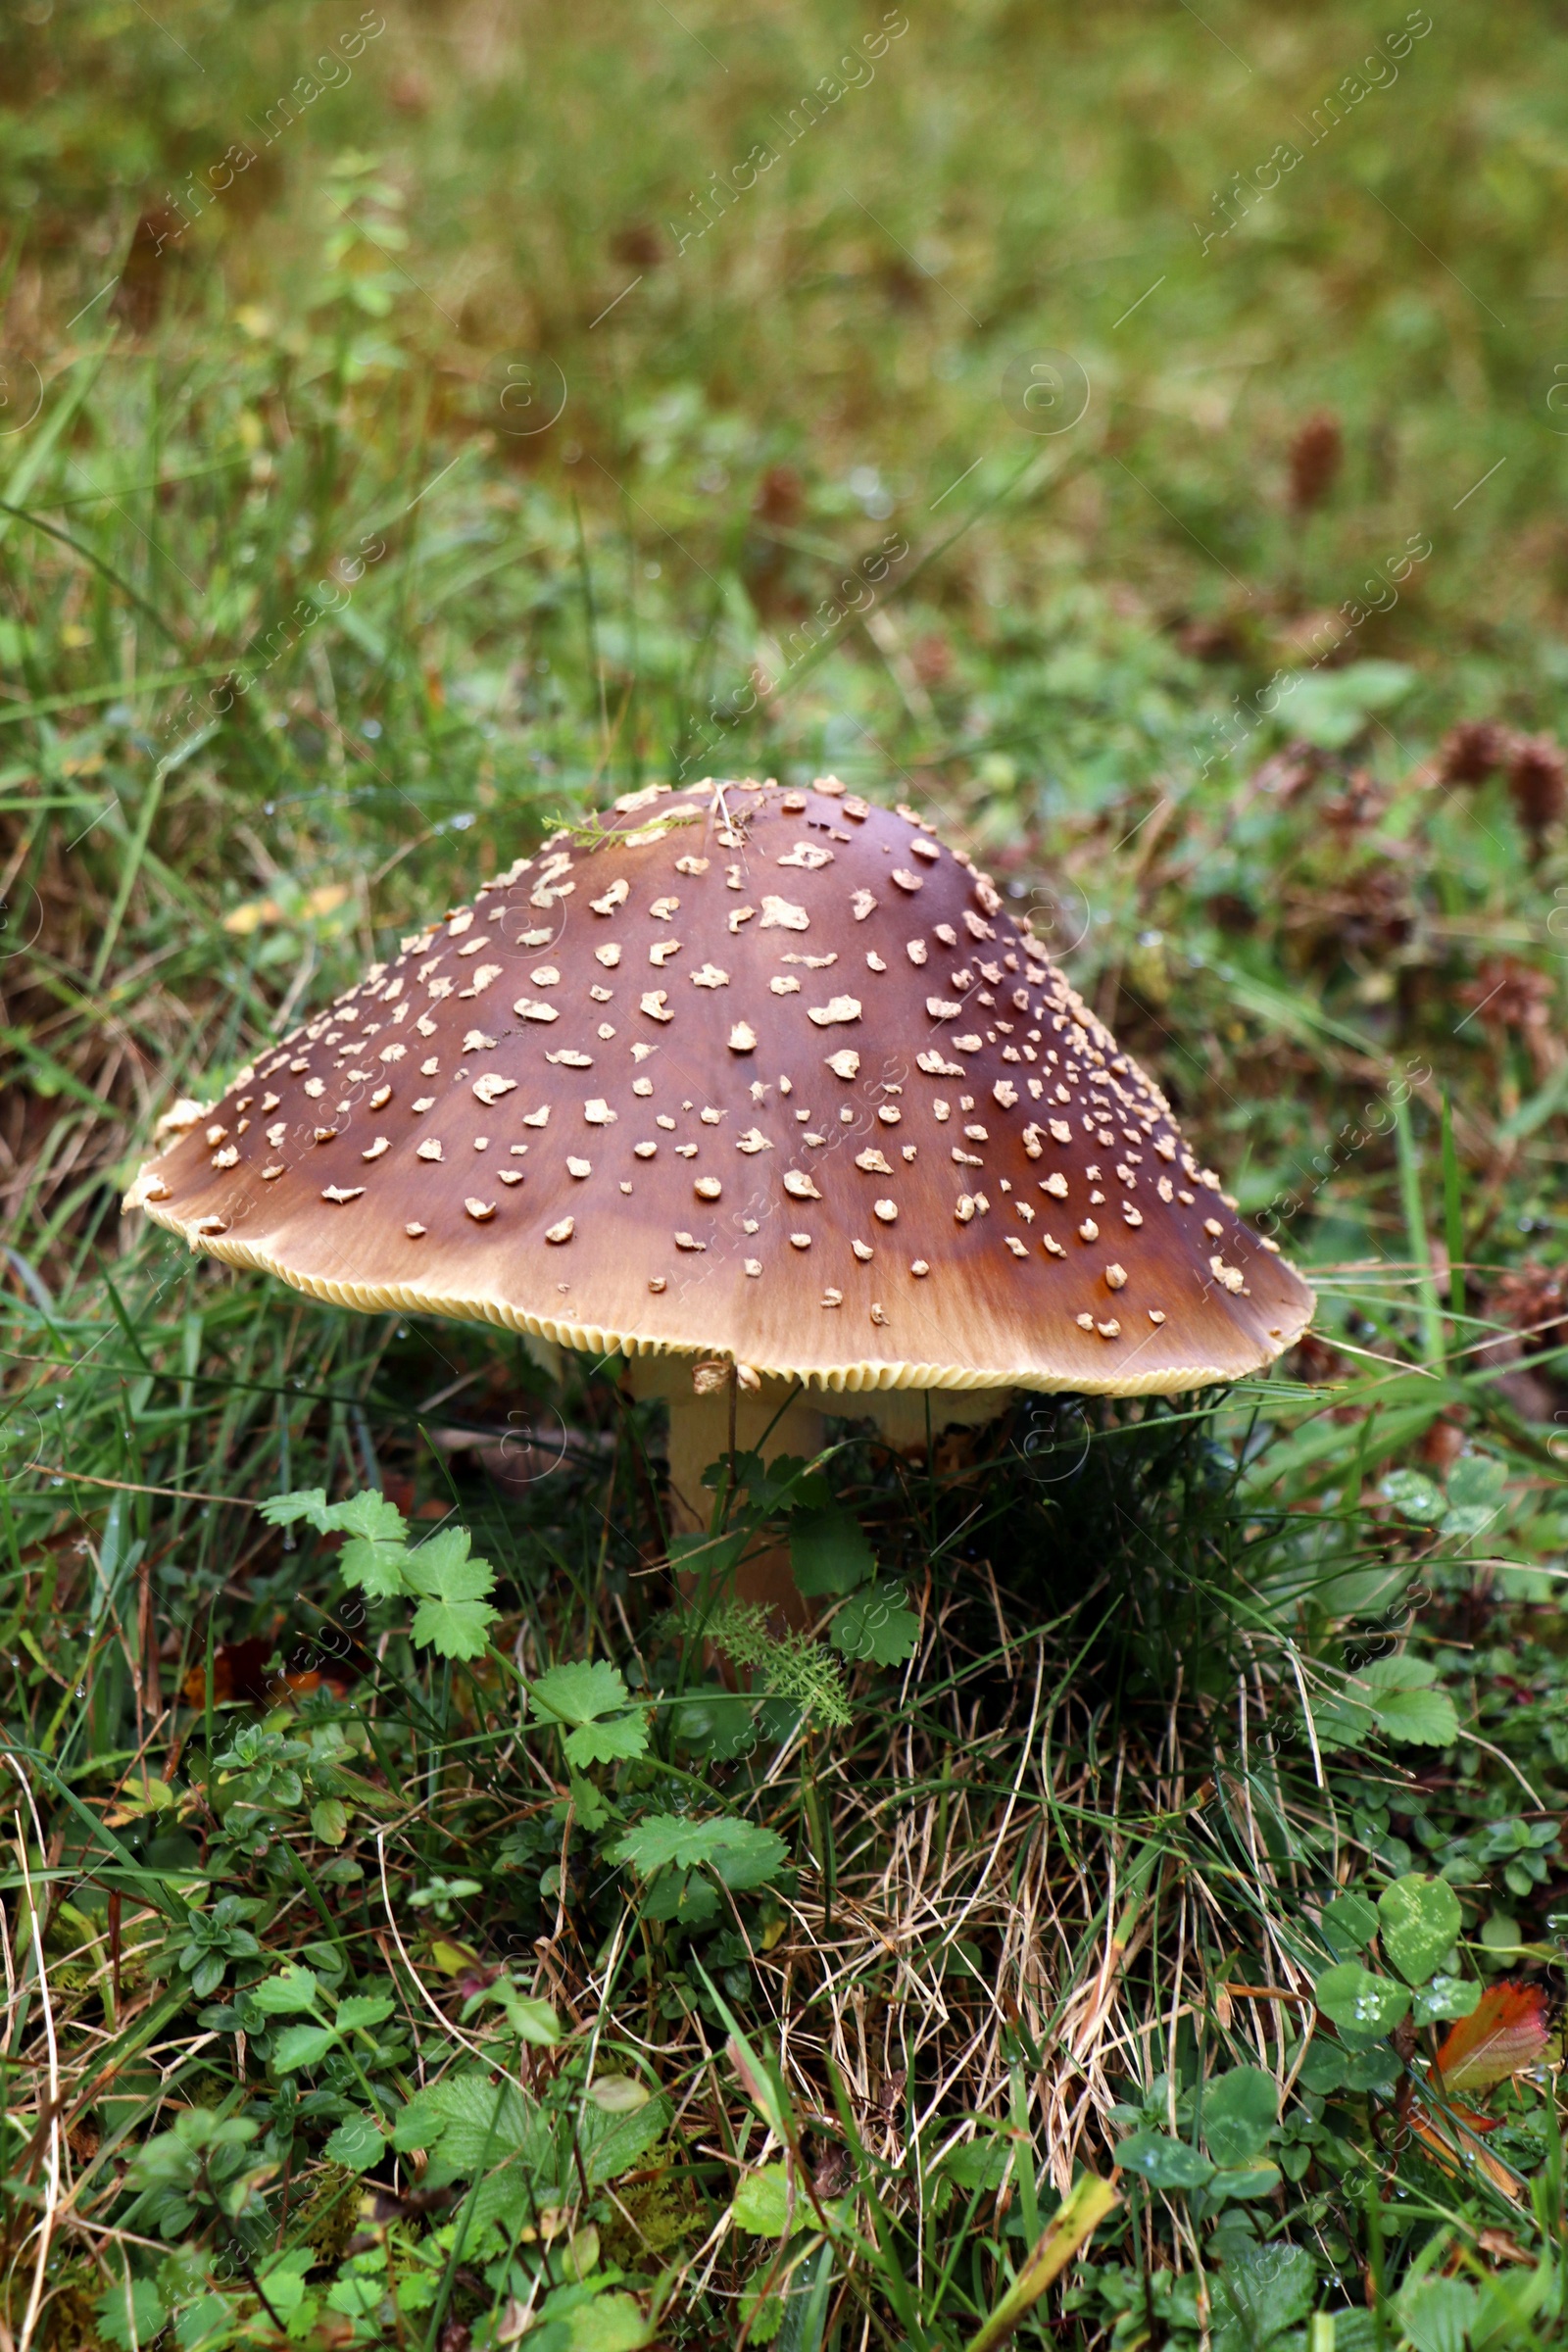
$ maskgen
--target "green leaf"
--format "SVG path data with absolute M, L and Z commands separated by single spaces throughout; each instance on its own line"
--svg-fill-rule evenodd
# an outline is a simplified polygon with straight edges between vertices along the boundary
M 416 2094 L 399 2114 L 393 2132 L 393 2145 L 402 2153 L 416 2148 L 439 2153 L 461 2174 L 471 2173 L 481 2160 L 488 2142 L 491 2162 L 523 2147 L 543 2154 L 549 2137 L 535 2102 L 509 2081 L 496 2082 L 486 2073 L 471 2070 L 449 2075 Z
M 1370 1706 L 1359 1703 L 1348 1690 L 1340 1690 L 1328 1694 L 1314 1693 L 1310 1711 L 1318 1744 L 1324 1752 L 1332 1752 L 1358 1744 L 1374 1732 L 1375 1722 Z
M 1427 2277 L 1403 2286 L 1395 2300 L 1400 2328 L 1415 2352 L 1465 2352 L 1478 2312 L 1478 2289 L 1466 2279 Z
M 618 1669 L 604 1661 L 570 1663 L 552 1666 L 532 1685 L 531 1695 L 545 1715 L 566 1725 L 584 1725 L 627 1709 L 632 1697 Z
M 1242 2066 L 1211 2081 L 1204 2089 L 1201 2112 L 1202 2136 L 1209 2155 L 1221 2168 L 1248 2165 L 1265 2148 L 1278 2116 L 1278 2088 L 1274 2078 L 1255 2066 Z
M 533 2046 L 549 2047 L 558 2044 L 562 2037 L 562 2029 L 554 2009 L 546 2000 L 519 1992 L 514 1984 L 504 1980 L 492 1989 L 492 1995 L 501 2001 L 512 2029 L 521 2040 Z
M 273 2255 L 259 2264 L 259 2271 L 270 2304 L 285 2321 L 300 2309 L 306 2294 L 306 2274 L 319 2259 L 316 2249 L 308 2244 Z M 384 2143 L 377 2137 L 377 2149 L 384 2148 Z
M 788 1850 L 782 1838 L 771 1830 L 733 1817 L 719 1816 L 698 1822 L 678 1815 L 655 1815 L 646 1818 L 609 1848 L 608 1859 L 629 1865 L 646 1879 L 666 1868 L 688 1869 L 707 1864 L 734 1890 L 762 1886 L 787 1860 Z
M 260 1515 L 267 1523 L 275 1527 L 290 1527 L 306 1520 L 319 1532 L 327 1532 L 330 1525 L 330 1510 L 323 1488 L 293 1492 L 264 1500 L 260 1506 Z
M 1324 2096 L 1343 2086 L 1346 2077 L 1346 2051 L 1329 2038 L 1319 2035 L 1308 2049 L 1301 2065 L 1298 2080 L 1302 2087 L 1315 2095 Z
M 1189 2144 L 1166 2133 L 1145 2130 L 1116 2144 L 1115 2160 L 1123 2169 L 1136 2172 L 1157 2190 L 1184 2192 L 1204 2187 L 1213 2178 L 1216 2167 Z
M 148 2279 L 122 2279 L 99 2298 L 95 2306 L 99 2333 L 106 2343 L 128 2352 L 132 2346 L 146 2347 L 153 2344 L 168 2319 L 168 2309 L 154 2282 Z
M 305 2011 L 315 2006 L 320 1995 L 319 1982 L 313 1972 L 303 1967 L 290 1967 L 276 1976 L 249 1988 L 248 1997 L 268 2015 L 283 2015 Z
M 791 1568 L 796 1589 L 803 1596 L 815 1598 L 849 1593 L 871 1578 L 876 1572 L 876 1558 L 858 1523 L 844 1510 L 833 1507 L 792 1514 L 789 1534 Z
M 1318 2008 L 1345 2034 L 1352 2035 L 1361 2042 L 1387 2037 L 1405 2016 L 1410 2006 L 1410 1991 L 1391 1979 L 1373 1974 L 1356 1961 L 1343 1961 L 1325 1971 L 1316 1979 L 1315 1995 Z
M 563 1743 L 569 1763 L 582 1771 L 595 1763 L 639 1757 L 647 1752 L 647 1711 L 632 1705 L 631 1695 L 618 1669 L 603 1661 L 567 1663 L 549 1668 L 532 1687 L 532 1695 L 544 1719 L 573 1728 L 564 1733 Z
M 920 1619 L 901 1602 L 898 1587 L 874 1586 L 850 1600 L 834 1617 L 829 1634 L 834 1646 L 851 1659 L 888 1666 L 904 1663 L 913 1654 L 919 1639 Z
M 637 2165 L 665 2136 L 674 2111 L 667 2097 L 658 2093 L 637 2108 L 608 2113 L 590 2099 L 584 2102 L 574 2123 L 575 2145 L 591 2187 L 614 2181 Z M 563 2146 L 564 2180 L 570 2180 L 575 2173 L 575 2157 Z
M 1454 1464 L 1447 1481 L 1446 1505 L 1442 1522 L 1443 1535 L 1467 1542 L 1484 1534 L 1505 1507 L 1507 1474 L 1505 1466 L 1495 1458 L 1480 1454 L 1466 1454 Z
M 338 2031 L 343 2034 L 369 2028 L 384 2022 L 394 2013 L 395 2003 L 389 1995 L 361 1995 L 344 1998 L 338 2005 L 335 2022 Z
M 405 1570 L 408 1554 L 403 1541 L 390 1542 L 356 1539 L 344 1545 L 338 1557 L 338 1571 L 345 1585 L 361 1591 L 371 1599 L 385 1599 L 401 1596 L 406 1593 Z
M 657 2330 L 644 2317 L 636 2300 L 622 2291 L 594 2292 L 592 2299 L 578 2304 L 565 2319 L 566 2333 L 561 2340 L 562 2352 L 637 2352 L 654 2342 Z M 563 2324 L 547 2316 L 539 2340 L 555 2342 L 554 2330 Z
M 1458 1936 L 1462 1923 L 1461 1905 L 1450 1885 L 1444 1879 L 1415 1874 L 1398 1879 L 1382 1892 L 1378 1904 L 1382 1949 L 1387 1959 L 1411 1986 L 1419 1985 L 1432 1976 Z
M 180 2352 L 223 2352 L 224 2345 L 232 2342 L 233 2310 L 226 2297 L 211 2291 L 184 2305 L 175 2324 L 174 2337 Z
M 1381 1483 L 1379 1492 L 1406 1521 L 1419 1525 L 1436 1525 L 1441 1521 L 1447 1506 L 1444 1491 L 1435 1482 L 1410 1469 L 1399 1469 L 1390 1473 Z
M 687 1929 L 708 1925 L 719 1914 L 719 1898 L 711 1883 L 697 1871 L 666 1870 L 657 1875 L 650 1884 L 640 1905 L 641 1916 L 649 1921 L 670 1922 Z
M 334 1846 L 342 1843 L 347 1835 L 349 1817 L 346 1805 L 338 1798 L 322 1798 L 312 1805 L 310 1817 L 314 1834 L 321 1841 Z
M 751 2235 L 776 2239 L 782 2237 L 792 2218 L 798 2223 L 811 2208 L 798 2191 L 793 2201 L 792 2217 L 788 2168 L 782 2160 L 744 2175 L 737 2187 L 731 2208 L 731 2218 L 736 2228 Z
M 1441 2021 L 1453 2021 L 1471 2014 L 1478 2004 L 1482 1990 L 1481 1983 L 1448 1975 L 1438 1975 L 1414 1993 L 1411 2018 L 1417 2027 Z
M 646 2083 L 636 2077 L 621 2075 L 608 2074 L 597 2078 L 589 2087 L 586 2095 L 606 2114 L 633 2113 L 646 2104 L 653 2094 Z
M 646 1754 L 648 1742 L 646 1711 L 637 1709 L 626 1715 L 578 1727 L 565 1735 L 563 1743 L 569 1763 L 582 1771 L 597 1763 L 636 1758 Z M 609 1808 L 602 1808 L 607 1820 Z
M 1361 1670 L 1355 1680 L 1381 1730 L 1392 1740 L 1414 1744 L 1446 1745 L 1457 1740 L 1459 1728 L 1455 1707 L 1446 1692 L 1433 1689 L 1438 1673 L 1432 1662 L 1407 1652 L 1374 1661 Z
M 826 1476 L 809 1468 L 808 1456 L 778 1455 L 763 1469 L 757 1454 L 741 1456 L 739 1483 L 746 1488 L 750 1501 L 762 1513 L 773 1514 L 791 1507 L 812 1511 L 827 1505 L 831 1498 L 831 1490 Z
M 1443 1747 L 1453 1744 L 1459 1737 L 1459 1723 L 1453 1700 L 1444 1691 L 1401 1689 L 1385 1693 L 1376 1703 L 1375 1712 L 1380 1728 L 1390 1740 L 1404 1743 Z
M 1316 2273 L 1310 2253 L 1303 2247 L 1278 2242 L 1248 2249 L 1229 2257 L 1219 2281 L 1221 2308 L 1227 2307 L 1232 2328 L 1225 2341 L 1249 2352 L 1261 2352 L 1287 2330 L 1300 2323 L 1310 2311 L 1316 2294 Z M 1221 2330 L 1215 2329 L 1216 2352 L 1221 2345 Z
M 372 1490 L 360 1493 L 332 1507 L 328 1514 L 329 1526 L 350 1536 L 379 1542 L 401 1543 L 407 1539 L 407 1526 L 402 1514 L 381 1493 Z
M 386 2153 L 386 2142 L 368 2115 L 357 2111 L 338 2125 L 325 2143 L 324 2153 L 329 2160 L 356 2172 L 365 2172 Z
M 716 1538 L 703 1533 L 676 1534 L 670 1538 L 669 1558 L 683 1580 L 691 1578 L 691 1588 L 699 1596 L 706 1592 L 710 1605 L 727 1590 L 732 1574 L 753 1538 L 750 1526 L 743 1526 L 737 1531 Z
M 1347 2049 L 1343 2054 L 1343 2085 L 1354 2092 L 1388 2096 L 1398 2085 L 1402 2073 L 1402 2063 L 1388 2041 L 1379 2041 L 1364 2049 L 1355 2050 Z
M 738 2316 L 749 2324 L 748 2344 L 765 2345 L 773 2343 L 778 2337 L 789 2309 L 789 2303 L 786 2294 L 762 2291 L 762 2280 L 766 2275 L 765 2270 L 761 2278 L 755 2278 L 744 2291 L 738 2308 Z
M 975 2139 L 950 2152 L 942 2161 L 942 2171 L 966 2192 L 995 2191 L 1001 2187 L 1007 2171 L 1009 2152 L 1006 2142 L 998 2135 Z
M 1355 662 L 1339 670 L 1325 669 L 1288 673 L 1281 685 L 1277 706 L 1282 725 L 1324 751 L 1341 751 L 1363 732 L 1372 714 L 1392 706 L 1412 688 L 1416 673 L 1405 664 L 1380 660 Z
M 1365 1949 L 1378 1930 L 1379 1914 L 1373 1902 L 1361 1893 L 1351 1891 L 1336 1896 L 1323 1907 L 1322 1924 L 1325 1938 L 1337 1958 L 1348 1958 Z
M 270 1525 L 285 1527 L 306 1521 L 321 1533 L 343 1533 L 352 1537 L 398 1545 L 404 1542 L 407 1531 L 402 1515 L 379 1492 L 366 1491 L 335 1504 L 327 1503 L 323 1488 L 298 1491 L 267 1499 L 261 1506 L 261 1515 Z M 345 1557 L 355 1546 L 345 1546 Z
M 569 1789 L 575 1818 L 589 1835 L 595 1835 L 609 1824 L 612 1816 L 612 1809 L 601 1790 L 590 1781 L 573 1772 L 569 1776 Z M 581 1737 L 580 1732 L 567 1735 L 565 1743 L 569 1756 L 571 1741 Z
M 415 1644 L 433 1646 L 441 1656 L 466 1659 L 481 1656 L 488 1645 L 488 1629 L 499 1614 L 485 1598 L 494 1588 L 494 1572 L 485 1560 L 468 1558 L 470 1539 L 466 1529 L 446 1529 L 404 1557 L 403 1578 L 408 1591 L 425 1595 L 416 1613 L 410 1631 Z
M 1272 2195 L 1281 2182 L 1280 2168 L 1271 2161 L 1256 2161 L 1217 2170 L 1207 2188 L 1206 2203 L 1216 2211 L 1228 2201 L 1241 2201 Z
M 288 2028 L 279 2036 L 273 2051 L 273 2063 L 278 2073 L 285 2074 L 304 2068 L 318 2065 L 337 2040 L 336 2029 L 329 2026 L 309 2025 Z
M 753 1489 L 765 1475 L 760 1454 L 757 1452 L 738 1448 L 733 1455 L 726 1451 L 720 1458 L 707 1465 L 700 1476 L 703 1488 L 715 1493 L 720 1486 L 732 1480 L 736 1492 Z M 758 1499 L 754 1492 L 752 1500 Z
M 1438 1669 L 1432 1661 L 1408 1651 L 1375 1659 L 1360 1669 L 1355 1679 L 1358 1685 L 1375 1693 L 1430 1688 L 1438 1681 Z

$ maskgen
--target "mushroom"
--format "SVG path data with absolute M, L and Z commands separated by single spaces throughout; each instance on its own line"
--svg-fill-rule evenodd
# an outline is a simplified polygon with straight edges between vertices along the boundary
M 910 810 L 871 807 L 823 777 L 805 795 L 747 780 L 623 795 L 591 835 L 554 836 L 255 1060 L 215 1105 L 184 1104 L 124 1199 L 195 1248 L 346 1306 L 483 1319 L 564 1347 L 627 1357 L 633 1393 L 669 1398 L 672 1505 L 682 1527 L 707 1524 L 701 1471 L 730 1445 L 810 1454 L 821 1446 L 823 1411 L 872 1413 L 895 1443 L 921 1443 L 927 1428 L 987 1419 L 1018 1389 L 1127 1396 L 1184 1392 L 1252 1374 L 1296 1342 L 1311 1318 L 1313 1295 L 1192 1154 L 1157 1085 L 1124 1054 L 984 875 Z M 779 1602 L 778 1567 L 761 1563 L 750 1596 Z M 736 889 L 763 917 L 733 924 Z M 514 1159 L 505 1190 L 486 1172 Z

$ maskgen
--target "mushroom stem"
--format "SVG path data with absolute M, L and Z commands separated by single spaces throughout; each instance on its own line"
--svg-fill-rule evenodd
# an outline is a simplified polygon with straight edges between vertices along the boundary
M 823 1414 L 811 1405 L 791 1400 L 782 1384 L 767 1384 L 761 1393 L 724 1389 L 705 1396 L 671 1396 L 669 1419 L 670 1512 L 675 1532 L 699 1532 L 710 1524 L 713 1494 L 702 1483 L 702 1470 L 729 1453 L 731 1402 L 734 1409 L 734 1444 L 737 1453 L 765 1448 L 768 1455 L 793 1454 L 809 1458 L 821 1449 L 825 1437 Z M 746 1557 L 735 1570 L 731 1594 L 736 1601 L 763 1606 L 774 1626 L 803 1631 L 810 1622 L 811 1606 L 795 1589 L 788 1546 L 779 1544 Z
M 870 1418 L 888 1446 L 907 1456 L 923 1456 L 929 1444 L 950 1427 L 971 1428 L 984 1426 L 1007 1408 L 1018 1392 L 1008 1388 L 964 1391 L 916 1389 L 867 1392 L 846 1396 L 840 1408 L 851 1418 Z
M 731 1451 L 813 1457 L 825 1444 L 825 1403 L 856 1418 L 870 1418 L 894 1449 L 911 1455 L 924 1453 L 929 1437 L 954 1424 L 976 1427 L 990 1420 L 1009 1403 L 1012 1391 L 935 1392 L 871 1392 L 831 1396 L 777 1379 L 764 1379 L 759 1387 L 742 1387 L 733 1378 L 698 1393 L 690 1357 L 633 1359 L 629 1380 L 637 1396 L 662 1396 L 669 1408 L 669 1506 L 673 1534 L 703 1533 L 710 1523 L 713 1492 L 703 1485 L 703 1472 Z M 787 1544 L 750 1554 L 734 1572 L 729 1597 L 764 1607 L 775 1631 L 809 1629 L 813 1609 L 795 1588 Z M 681 1588 L 690 1598 L 696 1580 L 684 1573 Z
M 824 1415 L 816 1404 L 793 1397 L 791 1384 L 765 1380 L 759 1391 L 725 1385 L 705 1395 L 694 1394 L 690 1359 L 633 1359 L 632 1376 L 636 1395 L 665 1396 L 669 1409 L 669 1500 L 672 1531 L 683 1534 L 707 1531 L 711 1516 L 712 1493 L 702 1484 L 702 1472 L 731 1450 L 731 1408 L 736 1452 L 764 1450 L 770 1459 L 786 1453 L 811 1458 L 824 1443 Z M 734 1574 L 731 1592 L 734 1600 L 761 1605 L 775 1622 L 799 1631 L 810 1623 L 810 1607 L 795 1590 L 787 1545 L 776 1545 L 744 1559 Z
M 764 1449 L 770 1458 L 789 1453 L 811 1458 L 824 1444 L 824 1416 L 816 1404 L 793 1400 L 783 1384 L 767 1383 L 761 1393 L 724 1388 L 706 1396 L 674 1394 L 670 1396 L 669 1462 L 672 1519 L 679 1533 L 708 1528 L 711 1512 L 711 1490 L 702 1485 L 702 1471 L 730 1452 L 733 1396 L 733 1444 L 738 1453 Z

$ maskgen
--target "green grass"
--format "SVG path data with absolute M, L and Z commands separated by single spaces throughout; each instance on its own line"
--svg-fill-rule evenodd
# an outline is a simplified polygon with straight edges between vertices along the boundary
M 1528 2008 L 1561 1979 L 1568 1757 L 1565 830 L 1500 776 L 1458 781 L 1444 737 L 1461 719 L 1567 734 L 1556 340 L 1567 291 L 1562 27 L 1539 5 L 1470 29 L 1439 12 L 1403 54 L 1349 11 L 949 10 L 927 22 L 806 9 L 722 18 L 395 7 L 356 53 L 326 10 L 98 0 L 18 17 L 4 93 L 0 487 L 0 1165 L 5 1233 L 0 1504 L 8 1996 L 0 2057 L 0 2318 L 16 2343 L 485 2347 L 988 2345 L 1508 2348 L 1568 2341 L 1554 2043 L 1445 2087 L 1431 2062 L 1470 1987 Z M 568 814 L 657 776 L 820 773 L 919 806 L 990 864 L 1254 1216 L 1318 1283 L 1318 1336 L 1275 1376 L 1218 1397 L 1103 1410 L 1045 1397 L 911 1465 L 847 1423 L 820 1476 L 868 1540 L 878 1580 L 795 1655 L 683 1605 L 667 1564 L 658 1408 L 628 1403 L 612 1361 L 551 1371 L 488 1329 L 344 1315 L 187 1256 L 117 1205 L 155 1121 Z M 269 1498 L 317 1487 L 470 1535 L 488 1646 L 467 1658 L 416 1638 L 415 1584 L 368 1592 L 336 1532 L 263 1517 Z M 802 1496 L 751 1477 L 717 1492 L 715 1536 L 779 1533 Z M 1019 408 L 1030 362 L 1052 351 L 1065 410 Z M 1323 109 L 1379 38 L 1383 86 Z M 756 1663 L 745 1698 L 721 1679 L 712 1637 Z M 1445 2155 L 1452 2103 L 1491 2128 Z

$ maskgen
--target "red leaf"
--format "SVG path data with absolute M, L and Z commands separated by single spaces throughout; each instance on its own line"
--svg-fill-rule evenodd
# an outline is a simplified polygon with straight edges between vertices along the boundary
M 1431 2158 L 1450 2177 L 1468 2167 L 1481 2173 L 1502 2193 L 1518 2203 L 1524 2192 L 1518 2180 L 1486 2147 L 1470 2126 L 1489 2131 L 1493 2126 L 1472 2116 L 1467 2124 L 1456 2124 L 1446 2131 L 1435 2121 L 1417 2114 L 1410 2118 L 1410 2129 Z
M 252 1637 L 241 1641 L 218 1644 L 214 1656 L 214 1705 L 223 1705 L 237 1700 L 276 1706 L 290 1694 L 300 1695 L 326 1684 L 342 1695 L 370 1663 L 358 1645 L 347 1645 L 342 1653 L 332 1654 L 306 1642 L 295 1649 L 284 1669 L 269 1674 L 266 1663 L 279 1644 L 274 1637 Z M 203 1708 L 206 1700 L 206 1671 L 200 1661 L 189 1668 L 182 1683 L 182 1694 L 190 1707 Z
M 1445 2037 L 1434 2060 L 1434 2072 L 1446 2093 L 1486 2089 L 1536 2064 L 1545 2056 L 1553 2034 L 1552 2004 L 1546 1989 L 1539 1984 L 1501 1982 L 1486 1990 L 1472 2014 L 1454 2023 Z

